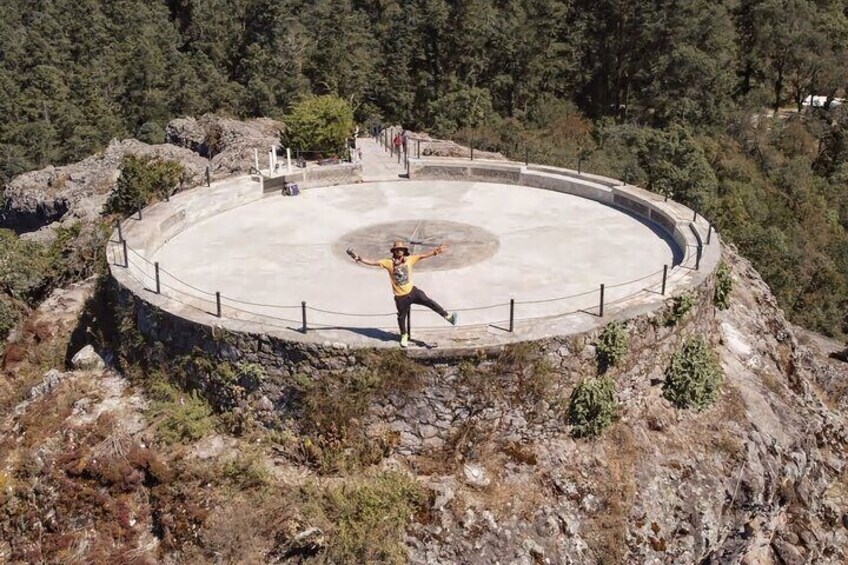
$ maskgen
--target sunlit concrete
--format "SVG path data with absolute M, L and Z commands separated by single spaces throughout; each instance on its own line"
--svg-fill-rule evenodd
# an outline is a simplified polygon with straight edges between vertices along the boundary
M 301 301 L 307 302 L 309 327 L 330 326 L 343 329 L 335 337 L 349 334 L 390 336 L 396 330 L 393 299 L 386 271 L 355 264 L 343 251 L 349 244 L 372 259 L 387 255 L 392 240 L 400 238 L 424 241 L 414 252 L 424 252 L 436 243 L 448 244 L 448 253 L 422 262 L 414 271 L 414 283 L 449 310 L 460 309 L 460 326 L 504 326 L 509 317 L 509 300 L 516 299 L 515 318 L 525 320 L 583 310 L 589 315 L 597 311 L 600 283 L 604 283 L 608 304 L 650 286 L 659 289 L 664 265 L 673 266 L 682 256 L 676 246 L 659 228 L 615 208 L 576 196 L 526 187 L 474 182 L 397 180 L 310 189 L 295 197 L 274 196 L 249 203 L 191 225 L 163 245 L 151 259 L 161 264 L 163 294 L 193 300 L 208 310 L 214 308 L 214 292 L 220 292 L 225 316 L 237 319 L 256 312 L 284 327 L 298 327 L 301 319 Z M 429 312 L 413 311 L 414 328 L 445 328 L 447 323 Z

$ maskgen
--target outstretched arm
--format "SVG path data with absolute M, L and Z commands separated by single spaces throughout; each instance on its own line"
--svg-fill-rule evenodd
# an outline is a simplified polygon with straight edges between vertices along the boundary
M 425 259 L 431 257 L 438 255 L 442 253 L 447 250 L 447 245 L 442 244 L 437 247 L 426 253 L 419 255 L 419 260 Z
M 347 254 L 358 263 L 361 263 L 369 266 L 373 266 L 377 267 L 381 265 L 378 263 L 380 262 L 364 258 L 355 253 L 352 248 L 347 249 Z

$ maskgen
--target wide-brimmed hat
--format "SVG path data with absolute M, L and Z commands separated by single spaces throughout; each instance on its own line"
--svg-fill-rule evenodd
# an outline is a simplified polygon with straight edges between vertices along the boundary
M 396 249 L 402 249 L 406 257 L 410 254 L 408 246 L 402 241 L 398 240 L 393 243 L 393 244 L 390 250 L 393 254 Z

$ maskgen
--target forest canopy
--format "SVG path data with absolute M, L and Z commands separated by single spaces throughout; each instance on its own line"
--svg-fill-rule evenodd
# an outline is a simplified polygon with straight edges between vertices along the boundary
M 41 1 L 6 0 L 0 4 L 0 176 L 3 182 L 24 171 L 76 161 L 103 148 L 113 138 L 135 137 L 152 142 L 161 141 L 165 124 L 174 117 L 214 112 L 237 117 L 269 116 L 284 119 L 301 101 L 330 94 L 347 101 L 359 123 L 377 120 L 456 139 L 521 158 L 528 152 L 535 161 L 575 167 L 578 157 L 585 170 L 614 175 L 675 197 L 700 211 L 757 266 L 793 320 L 833 336 L 848 334 L 848 105 L 836 105 L 848 87 L 848 5 L 842 0 L 524 0 L 376 0 L 164 0 L 63 0 Z M 803 106 L 808 95 L 824 96 L 824 109 Z

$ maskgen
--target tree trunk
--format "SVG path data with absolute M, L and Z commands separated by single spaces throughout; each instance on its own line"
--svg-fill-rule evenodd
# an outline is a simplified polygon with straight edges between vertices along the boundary
M 782 69 L 780 69 L 774 83 L 774 93 L 775 95 L 774 106 L 775 117 L 779 111 L 781 98 L 783 87 L 783 73 Z

